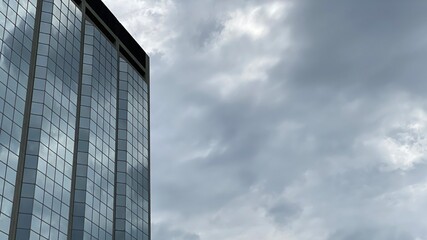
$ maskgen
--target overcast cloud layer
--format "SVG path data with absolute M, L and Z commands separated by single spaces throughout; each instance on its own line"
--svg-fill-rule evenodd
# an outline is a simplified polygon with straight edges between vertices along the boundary
M 381 240 L 427 240 L 427 75 L 427 1 L 421 0 L 352 0 L 296 0 L 292 1 L 252 0 L 120 0 L 106 0 L 105 2 L 151 56 L 152 216 L 153 240 Z

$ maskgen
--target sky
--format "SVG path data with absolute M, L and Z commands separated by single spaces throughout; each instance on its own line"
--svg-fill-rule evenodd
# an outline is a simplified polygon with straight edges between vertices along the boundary
M 421 0 L 352 0 L 103 0 L 151 57 L 151 152 L 152 196 L 152 240 L 158 240 L 381 240 L 427 240 L 427 95 L 427 1 Z

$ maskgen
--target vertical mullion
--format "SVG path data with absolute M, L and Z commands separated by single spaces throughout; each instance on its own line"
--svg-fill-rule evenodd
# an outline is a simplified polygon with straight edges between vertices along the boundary
M 71 188 L 70 199 L 70 205 L 69 214 L 68 225 L 67 240 L 71 240 L 72 238 L 73 218 L 75 190 L 76 180 L 77 165 L 78 147 L 79 140 L 80 120 L 81 99 L 82 89 L 83 68 L 84 48 L 85 29 L 86 15 L 85 10 L 85 6 L 84 1 L 81 6 L 82 16 L 80 51 L 79 73 L 78 88 L 77 99 L 76 120 L 74 142 L 74 150 L 72 170 Z
M 149 230 L 149 240 L 151 239 L 151 151 L 150 122 L 150 94 L 151 90 L 150 77 L 150 61 L 148 55 L 146 55 L 146 67 L 145 65 L 146 73 L 145 78 L 147 82 L 148 92 L 147 91 L 148 113 L 148 127 L 148 167 L 149 187 L 148 191 L 149 195 L 149 204 L 148 208 L 149 220 L 148 224 Z
M 117 166 L 118 150 L 118 146 L 119 118 L 119 113 L 120 107 L 119 103 L 120 79 L 120 60 L 121 56 L 119 51 L 120 47 L 119 41 L 116 41 L 116 45 L 115 43 L 117 54 L 117 83 L 116 94 L 117 92 L 116 99 L 116 119 L 115 148 L 115 154 L 114 185 L 114 191 L 113 212 L 113 235 L 112 239 L 115 240 L 116 238 L 116 215 L 117 207 L 116 209 L 117 189 Z

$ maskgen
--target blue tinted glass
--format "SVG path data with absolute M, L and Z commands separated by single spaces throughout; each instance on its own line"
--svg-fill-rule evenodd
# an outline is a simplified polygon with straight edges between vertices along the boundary
M 30 55 L 30 48 L 27 47 L 28 41 L 31 45 L 31 40 L 27 36 L 33 37 L 33 33 L 34 21 L 25 23 L 24 19 L 33 19 L 35 15 L 35 10 L 34 1 L 22 1 L 10 0 L 0 2 L 0 108 L 0 187 L 1 191 L 0 204 L 1 208 L 0 213 L 0 239 L 6 239 L 9 232 L 10 219 L 16 174 L 21 135 L 23 124 L 23 112 L 28 82 Z M 28 223 L 27 219 L 24 219 L 21 224 Z
M 82 229 L 85 236 L 95 239 L 112 239 L 113 231 L 114 170 L 116 123 L 117 66 L 118 62 L 117 51 L 114 46 L 90 21 L 86 19 L 83 65 L 83 81 L 81 97 L 79 134 L 77 175 L 83 177 L 76 177 L 75 190 L 79 193 L 74 200 L 74 213 L 73 232 L 80 236 Z
M 148 111 L 148 102 L 147 95 L 148 87 L 144 80 L 136 70 L 122 58 L 120 59 L 119 90 L 120 99 L 118 105 L 119 111 L 118 118 L 118 149 L 123 150 L 118 152 L 117 161 L 117 179 L 116 214 L 116 236 L 127 236 L 126 239 L 149 239 L 149 203 L 150 199 L 149 192 L 148 155 L 148 117 L 145 111 Z M 122 188 L 127 190 L 121 190 L 120 185 L 124 185 Z
M 31 229 L 42 229 L 33 233 L 35 238 L 41 237 L 51 239 L 65 239 L 67 234 L 68 219 L 70 200 L 73 154 L 75 127 L 75 121 L 69 121 L 69 115 L 75 116 L 77 111 L 77 92 L 72 86 L 76 86 L 78 81 L 78 66 L 80 43 L 79 30 L 81 26 L 81 14 L 71 0 L 45 0 L 42 4 L 43 8 L 35 75 L 36 76 L 32 98 L 29 135 L 27 145 L 27 154 L 24 166 L 24 182 L 30 186 L 36 184 L 41 188 L 35 188 L 35 192 L 21 192 L 21 202 L 26 201 L 27 205 L 20 204 L 18 222 L 23 221 L 18 225 L 18 230 L 24 233 Z M 28 213 L 32 220 L 27 221 L 21 220 L 22 213 Z M 65 49 L 65 53 L 57 54 L 61 49 Z M 61 23 L 55 20 L 61 18 Z

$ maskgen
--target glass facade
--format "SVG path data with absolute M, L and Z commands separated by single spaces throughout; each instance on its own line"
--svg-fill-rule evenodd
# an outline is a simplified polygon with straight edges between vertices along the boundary
M 83 73 L 81 98 L 77 161 L 73 219 L 73 239 L 112 239 L 113 233 L 114 182 L 116 134 L 117 74 L 118 56 L 114 45 L 90 22 L 86 20 L 84 43 Z
M 120 239 L 132 240 L 141 239 L 148 239 L 149 233 L 149 187 L 148 144 L 148 86 L 135 69 L 124 59 L 120 57 L 118 124 L 117 175 L 116 182 L 117 186 L 116 203 L 116 236 Z
M 100 0 L 0 0 L 0 239 L 73 239 L 150 240 L 150 185 L 149 162 L 149 112 L 148 57 Z
M 77 94 L 79 74 L 80 47 L 82 14 L 71 0 L 44 0 L 42 6 L 40 29 L 38 44 L 33 93 L 32 97 L 29 129 L 24 168 L 16 238 L 21 239 L 50 239 L 66 239 L 68 228 L 74 142 L 77 106 Z
M 36 9 L 36 1 L 24 1 L 12 0 L 6 1 L 2 0 L 0 3 L 0 239 L 6 239 L 9 232 L 18 166 L 21 136 L 23 127 L 25 103 L 27 93 L 34 28 Z

